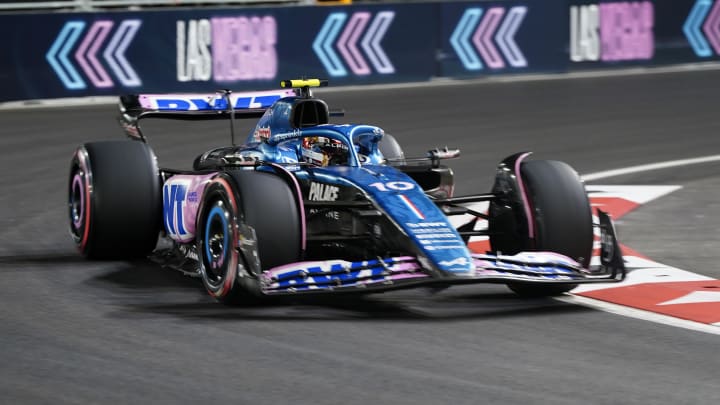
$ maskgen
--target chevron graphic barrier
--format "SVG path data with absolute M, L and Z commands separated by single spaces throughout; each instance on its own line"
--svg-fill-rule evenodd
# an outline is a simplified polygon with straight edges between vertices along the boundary
M 94 21 L 86 31 L 87 23 L 81 20 L 67 21 L 57 35 L 45 56 L 47 61 L 63 84 L 69 90 L 87 89 L 88 85 L 86 79 L 96 88 L 106 88 L 113 87 L 115 83 L 108 72 L 107 66 L 115 79 L 125 87 L 136 87 L 142 84 L 140 79 L 126 58 L 125 53 L 142 24 L 142 20 L 136 19 L 122 20 L 110 37 L 116 22 L 109 20 Z M 98 59 L 99 55 L 103 59 L 104 64 Z
M 462 15 L 450 38 L 451 44 L 466 70 L 480 70 L 486 67 L 492 69 L 501 69 L 506 67 L 506 63 L 513 68 L 523 68 L 528 66 L 527 62 L 522 52 L 516 43 L 514 38 L 528 11 L 526 6 L 516 6 L 507 10 L 503 7 L 491 7 L 486 10 L 480 7 L 468 8 Z
M 699 57 L 705 58 L 714 55 L 720 55 L 720 0 L 697 0 L 691 10 L 683 26 L 683 31 L 695 54 Z
M 611 69 L 627 66 L 653 66 L 709 60 L 720 62 L 720 0 L 474 0 L 443 2 L 438 0 L 418 2 L 375 2 L 327 7 L 289 6 L 233 8 L 162 9 L 100 13 L 22 13 L 0 14 L 0 102 L 19 100 L 116 95 L 123 93 L 192 93 L 227 88 L 238 92 L 273 88 L 282 77 L 329 77 L 335 86 L 429 81 L 435 78 L 466 78 L 515 73 L 557 73 L 587 69 Z
M 357 76 L 364 76 L 369 75 L 374 71 L 380 74 L 395 74 L 395 68 L 382 47 L 381 42 L 392 22 L 395 17 L 395 11 L 382 11 L 374 15 L 369 12 L 361 11 L 356 13 L 337 12 L 329 14 L 313 42 L 312 47 L 317 56 L 330 76 L 337 77 L 348 76 L 348 70 Z

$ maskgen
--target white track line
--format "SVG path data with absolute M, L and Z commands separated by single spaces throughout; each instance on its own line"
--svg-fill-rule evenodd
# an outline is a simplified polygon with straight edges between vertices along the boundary
M 680 328 L 712 334 L 720 335 L 720 324 L 708 324 L 692 321 L 634 308 L 576 295 L 569 295 L 562 297 L 556 297 L 558 301 L 589 307 L 610 313 Z M 630 174 L 697 164 L 710 163 L 720 161 L 720 154 L 708 156 L 676 160 L 647 164 L 592 173 L 580 176 L 586 181 L 598 180 Z
M 673 317 L 661 314 L 620 305 L 576 295 L 568 295 L 570 296 L 556 297 L 555 299 L 562 302 L 584 306 L 610 313 L 651 322 L 712 334 L 720 335 L 720 327 L 702 323 Z
M 720 155 L 709 155 L 709 156 L 661 162 L 641 165 L 587 174 L 580 176 L 586 181 L 590 181 L 607 178 L 642 172 L 665 169 L 682 166 L 706 163 L 716 162 L 720 161 Z

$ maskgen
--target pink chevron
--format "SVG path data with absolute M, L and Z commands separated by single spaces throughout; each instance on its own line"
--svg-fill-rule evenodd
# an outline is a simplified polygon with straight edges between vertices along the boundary
M 720 56 L 720 0 L 715 2 L 713 7 L 703 26 L 703 30 L 715 51 Z
M 489 9 L 477 29 L 472 38 L 475 46 L 481 55 L 482 58 L 490 68 L 497 69 L 502 68 L 506 65 L 492 42 L 492 38 L 506 10 L 500 7 L 495 7 Z
M 371 16 L 370 12 L 355 12 L 340 37 L 337 43 L 338 48 L 344 59 L 352 71 L 357 75 L 367 75 L 371 73 L 370 69 L 356 45 L 368 22 Z
M 112 87 L 114 84 L 107 73 L 99 62 L 95 56 L 113 26 L 113 22 L 108 20 L 97 21 L 92 25 L 75 54 L 75 58 L 87 76 L 91 81 L 95 87 L 100 88 Z

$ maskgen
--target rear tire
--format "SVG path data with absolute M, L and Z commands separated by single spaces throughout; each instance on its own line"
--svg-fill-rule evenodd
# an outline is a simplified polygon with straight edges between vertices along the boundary
M 525 162 L 521 166 L 521 174 L 534 222 L 535 238 L 531 245 L 534 251 L 549 251 L 559 253 L 571 258 L 585 267 L 589 266 L 592 253 L 593 239 L 592 211 L 584 186 L 579 176 L 570 166 L 563 162 L 538 160 Z M 512 283 L 507 286 L 515 292 L 524 296 L 556 296 L 574 289 L 577 284 L 548 284 Z
M 198 252 L 201 264 L 201 276 L 208 293 L 221 302 L 227 304 L 246 304 L 254 302 L 260 296 L 257 278 L 262 270 L 299 261 L 302 255 L 302 232 L 299 208 L 292 190 L 280 177 L 270 173 L 246 170 L 240 170 L 227 173 L 212 182 L 205 193 L 205 201 L 198 223 Z M 241 241 L 246 244 L 244 249 L 239 249 Z
M 76 150 L 71 163 L 68 200 L 71 236 L 83 256 L 94 259 L 128 259 L 146 256 L 155 248 L 161 223 L 161 198 L 159 172 L 154 154 L 148 145 L 135 141 L 105 141 L 85 144 Z
M 240 238 L 238 226 L 238 209 L 236 200 L 227 182 L 212 182 L 205 193 L 205 202 L 197 229 L 198 240 L 197 245 L 202 281 L 208 293 L 219 301 L 225 303 L 237 303 L 247 296 L 238 280 L 239 266 L 244 266 L 239 251 L 236 247 Z M 246 275 L 246 271 L 241 274 Z

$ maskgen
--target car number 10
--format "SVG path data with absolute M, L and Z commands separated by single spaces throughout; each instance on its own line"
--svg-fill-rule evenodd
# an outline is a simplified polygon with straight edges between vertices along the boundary
M 384 182 L 386 183 L 378 182 L 368 185 L 375 188 L 382 192 L 391 191 L 405 191 L 410 190 L 414 188 L 414 184 L 409 182 L 401 181 L 393 181 L 389 182 Z

